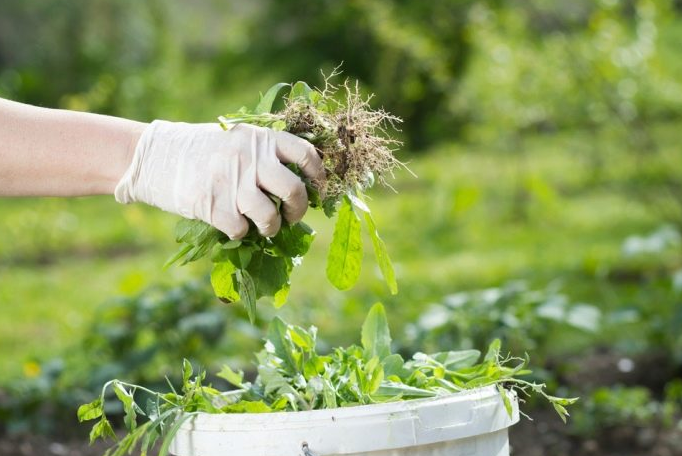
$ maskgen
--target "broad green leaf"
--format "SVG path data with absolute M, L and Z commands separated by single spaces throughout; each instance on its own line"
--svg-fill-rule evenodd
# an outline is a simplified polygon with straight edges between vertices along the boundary
M 289 287 L 289 279 L 292 266 L 285 258 L 272 256 L 262 251 L 254 251 L 251 261 L 247 270 L 252 276 L 257 299 L 263 296 L 274 296 L 283 289 Z
M 282 359 L 292 373 L 297 371 L 296 363 L 292 354 L 294 347 L 288 336 L 288 325 L 283 320 L 276 316 L 270 323 L 267 334 L 267 339 L 273 344 L 275 351 L 275 355 Z
M 328 409 L 338 408 L 337 400 L 336 398 L 337 394 L 334 387 L 328 379 L 324 378 L 322 379 L 323 385 L 323 399 L 324 407 Z
M 109 421 L 103 416 L 92 428 L 89 436 L 91 444 L 95 442 L 98 438 L 104 439 L 111 438 L 116 439 L 116 435 L 113 430 Z
M 242 240 L 230 240 L 224 243 L 217 243 L 213 246 L 211 254 L 211 262 L 218 262 L 229 261 L 227 251 L 238 248 L 242 244 Z
M 287 83 L 277 83 L 271 87 L 261 98 L 259 102 L 254 111 L 257 114 L 270 113 L 275 102 L 278 96 L 283 89 L 291 85 Z
M 216 296 L 228 302 L 237 302 L 240 298 L 239 291 L 237 290 L 235 277 L 236 269 L 232 263 L 228 262 L 217 262 L 219 263 L 214 263 L 210 278 L 210 281 Z
M 252 276 L 247 270 L 238 269 L 236 272 L 236 276 L 239 287 L 239 297 L 247 312 L 250 322 L 254 323 L 256 319 L 256 305 L 257 299 L 256 294 L 256 290 Z
M 223 250 L 221 256 L 234 265 L 238 269 L 247 269 L 252 259 L 255 250 L 257 251 L 258 247 L 243 244 L 235 248 Z
M 384 372 L 383 367 L 378 361 L 371 373 L 370 380 L 367 387 L 367 391 L 369 394 L 373 394 L 377 391 L 381 384 L 384 378 Z
M 383 369 L 386 377 L 393 375 L 400 377 L 405 373 L 404 366 L 404 361 L 401 355 L 397 354 L 391 354 L 385 357 L 382 361 Z
M 313 93 L 313 89 L 310 88 L 308 84 L 302 81 L 298 81 L 293 85 L 289 95 L 289 99 L 292 100 L 299 98 L 301 98 L 307 101 L 311 101 L 310 94 Z
M 461 350 L 459 351 L 453 351 L 441 352 L 430 355 L 433 359 L 440 363 L 447 369 L 451 371 L 459 370 L 461 369 L 470 367 L 476 364 L 481 355 L 480 351 L 476 350 Z
M 500 339 L 494 339 L 490 344 L 487 352 L 484 358 L 484 361 L 489 362 L 487 361 L 494 362 L 498 360 L 500 354 L 501 344 Z
M 363 252 L 362 248 L 361 227 L 359 219 L 353 210 L 349 200 L 345 197 L 339 211 L 327 260 L 326 274 L 329 280 L 338 290 L 347 290 L 355 284 L 360 274 Z
M 273 411 L 271 407 L 266 404 L 262 401 L 246 401 L 242 400 L 242 401 L 224 406 L 221 410 L 227 413 L 267 413 Z
M 392 263 L 389 256 L 384 242 L 380 237 L 372 216 L 369 212 L 365 212 L 364 216 L 372 243 L 376 259 L 385 281 L 389 288 L 391 294 L 395 295 L 398 291 L 398 287 Z
M 102 401 L 100 397 L 91 402 L 86 404 L 81 405 L 78 409 L 77 416 L 80 422 L 86 421 L 98 418 L 103 415 L 103 406 Z
M 377 302 L 370 310 L 362 326 L 361 339 L 364 350 L 363 357 L 368 361 L 376 355 L 380 360 L 390 355 L 390 345 L 391 341 L 388 323 L 383 305 Z
M 286 283 L 286 285 L 279 289 L 274 295 L 274 304 L 275 308 L 279 308 L 285 304 L 287 300 L 290 290 L 290 285 Z
M 223 365 L 221 371 L 216 374 L 219 377 L 224 379 L 233 385 L 239 388 L 243 388 L 243 383 L 244 373 L 240 370 L 236 372 L 232 370 L 229 366 Z
M 276 131 L 285 131 L 287 127 L 286 121 L 282 120 L 277 120 L 270 125 L 270 129 L 271 128 Z
M 271 239 L 273 243 L 284 255 L 294 258 L 305 255 L 308 251 L 312 243 L 315 234 L 311 227 L 302 222 L 291 225 L 284 224 L 278 233 Z
M 300 327 L 292 325 L 293 326 L 289 326 L 289 335 L 293 343 L 299 347 L 307 351 L 310 351 L 314 349 L 314 344 L 313 339 L 307 331 Z

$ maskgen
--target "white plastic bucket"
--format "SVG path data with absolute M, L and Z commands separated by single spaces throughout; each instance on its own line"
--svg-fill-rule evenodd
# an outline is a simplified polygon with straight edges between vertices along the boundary
M 354 455 L 393 456 L 509 456 L 509 449 L 507 428 L 519 421 L 518 403 L 515 394 L 508 393 L 514 410 L 510 417 L 496 388 L 487 387 L 441 397 L 323 410 L 253 414 L 200 414 L 183 424 L 172 442 L 171 453 L 177 456 L 312 456 Z

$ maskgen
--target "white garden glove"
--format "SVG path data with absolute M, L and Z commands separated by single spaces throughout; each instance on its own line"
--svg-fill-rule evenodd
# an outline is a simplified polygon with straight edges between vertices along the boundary
M 190 219 L 200 219 L 214 226 L 232 239 L 239 239 L 247 233 L 249 226 L 245 216 L 252 220 L 263 236 L 274 236 L 281 227 L 281 218 L 275 205 L 265 192 L 281 198 L 283 216 L 290 223 L 299 221 L 306 211 L 308 203 L 305 185 L 300 178 L 282 164 L 295 163 L 307 177 L 314 181 L 325 179 L 322 161 L 310 143 L 289 133 L 243 124 L 226 131 L 217 124 L 197 124 L 177 123 L 157 120 L 146 127 L 137 144 L 131 164 L 115 189 L 115 198 L 119 203 L 143 202 Z

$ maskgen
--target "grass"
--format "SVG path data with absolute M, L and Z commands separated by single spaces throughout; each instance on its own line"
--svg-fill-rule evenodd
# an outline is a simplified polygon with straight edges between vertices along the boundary
M 402 324 L 415 318 L 426 305 L 453 291 L 496 285 L 519 277 L 541 286 L 559 276 L 572 296 L 609 309 L 617 308 L 637 290 L 630 284 L 611 284 L 599 279 L 602 273 L 622 264 L 621 244 L 628 235 L 650 232 L 664 222 L 654 206 L 634 198 L 627 190 L 639 169 L 616 136 L 592 137 L 582 131 L 526 137 L 524 154 L 504 152 L 494 145 L 443 144 L 423 155 L 405 156 L 418 179 L 401 172 L 394 184 L 399 194 L 387 190 L 373 191 L 371 206 L 397 270 L 400 294 L 390 296 L 368 251 L 360 284 L 349 293 L 339 293 L 327 283 L 324 271 L 326 248 L 332 235 L 332 223 L 319 214 L 308 214 L 307 221 L 319 234 L 303 265 L 294 272 L 290 303 L 281 310 L 283 318 L 305 324 L 314 323 L 336 343 L 348 343 L 371 303 L 384 300 L 397 335 Z M 0 353 L 0 381 L 21 372 L 27 359 L 60 353 L 86 325 L 95 306 L 116 294 L 134 293 L 151 283 L 171 283 L 207 272 L 207 263 L 161 271 L 165 259 L 176 249 L 171 235 L 175 217 L 144 206 L 121 207 L 107 197 L 70 200 L 0 200 Z M 655 127 L 663 156 L 680 171 L 682 160 L 675 138 L 679 125 L 665 124 Z M 596 177 L 585 144 L 590 143 L 603 151 L 608 167 Z

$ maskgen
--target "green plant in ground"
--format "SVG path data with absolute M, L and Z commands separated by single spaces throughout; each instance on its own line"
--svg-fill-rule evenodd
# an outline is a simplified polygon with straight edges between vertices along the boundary
M 0 384 L 0 422 L 9 433 L 33 432 L 65 434 L 65 428 L 78 406 L 98 392 L 104 382 L 115 377 L 157 388 L 165 385 L 164 373 L 170 372 L 179 359 L 185 358 L 197 363 L 218 367 L 221 363 L 219 356 L 231 356 L 258 348 L 258 336 L 241 308 L 216 308 L 214 296 L 204 280 L 190 282 L 169 288 L 158 286 L 150 288 L 135 296 L 117 298 L 109 300 L 95 311 L 91 325 L 83 329 L 67 350 L 57 357 L 32 361 L 26 364 L 30 369 L 25 375 Z M 177 385 L 181 380 L 173 375 L 172 380 Z M 229 320 L 230 331 L 224 330 Z M 111 410 L 112 415 L 120 412 Z
M 161 438 L 160 456 L 166 455 L 171 441 L 181 424 L 198 413 L 257 413 L 322 409 L 431 397 L 492 385 L 498 388 L 508 413 L 512 414 L 512 405 L 505 389 L 512 389 L 527 395 L 538 394 L 547 399 L 565 422 L 568 413 L 565 407 L 574 403 L 578 398 L 561 398 L 547 395 L 544 384 L 530 382 L 520 378 L 531 373 L 526 368 L 528 360 L 501 356 L 499 340 L 492 341 L 484 357 L 478 350 L 447 351 L 432 354 L 416 353 L 409 362 L 391 351 L 391 338 L 385 312 L 382 304 L 375 304 L 362 325 L 361 344 L 336 348 L 325 356 L 316 351 L 316 327 L 305 329 L 276 318 L 270 324 L 264 348 L 256 355 L 258 375 L 254 382 L 246 381 L 243 373 L 225 366 L 218 374 L 238 389 L 224 393 L 204 383 L 207 374 L 203 371 L 194 376 L 190 362 L 183 362 L 183 385 L 181 390 L 161 393 L 117 380 L 106 382 L 98 399 L 79 408 L 78 415 L 80 421 L 98 419 L 90 434 L 91 440 L 116 436 L 105 413 L 106 392 L 111 388 L 124 408 L 127 433 L 107 454 L 117 456 L 130 452 L 139 445 L 143 456 Z M 147 399 L 146 406 L 136 402 L 136 393 L 141 393 Z M 143 424 L 137 423 L 140 416 L 148 418 Z
M 332 85 L 328 77 L 322 90 L 311 89 L 305 82 L 277 84 L 267 91 L 253 112 L 243 108 L 238 112 L 220 117 L 221 125 L 227 130 L 239 123 L 247 123 L 290 132 L 311 141 L 323 160 L 326 176 L 325 182 L 306 182 L 310 207 L 324 209 L 328 217 L 338 214 L 327 263 L 327 276 L 333 285 L 342 290 L 352 288 L 359 276 L 363 252 L 360 215 L 364 218 L 378 264 L 392 294 L 397 293 L 397 284 L 390 259 L 362 193 L 374 184 L 375 179 L 386 184 L 385 177 L 402 164 L 393 156 L 392 149 L 399 143 L 388 136 L 387 128 L 400 120 L 381 110 L 371 110 L 367 99 L 362 97 L 357 86 L 351 87 L 347 81 L 341 88 Z M 253 226 L 242 240 L 232 240 L 216 229 L 201 221 L 184 219 L 176 228 L 176 240 L 184 245 L 168 264 L 179 261 L 183 264 L 209 256 L 214 263 L 211 280 L 216 296 L 227 302 L 243 302 L 253 323 L 255 316 L 256 301 L 263 296 L 273 297 L 275 306 L 279 307 L 285 303 L 289 290 L 289 279 L 292 269 L 307 252 L 313 240 L 314 231 L 303 222 L 285 226 L 272 238 L 262 237 Z M 271 112 L 281 92 L 290 89 L 282 110 Z M 290 165 L 291 169 L 300 175 L 299 169 Z
M 532 351 L 541 357 L 552 333 L 549 329 L 550 325 L 572 330 L 579 334 L 589 335 L 597 332 L 602 326 L 602 312 L 596 306 L 573 301 L 566 295 L 560 292 L 557 281 L 543 289 L 531 289 L 526 282 L 517 280 L 498 287 L 454 293 L 446 296 L 438 303 L 432 304 L 422 313 L 417 321 L 406 326 L 406 347 L 425 347 L 429 349 L 452 346 L 467 348 L 482 346 L 497 337 L 513 352 Z
M 572 432 L 583 437 L 593 438 L 606 428 L 625 426 L 647 427 L 655 423 L 661 426 L 669 428 L 675 425 L 680 416 L 682 409 L 682 381 L 676 379 L 671 381 L 666 385 L 664 397 L 660 399 L 655 398 L 651 390 L 642 386 L 628 386 L 618 385 L 611 387 L 601 387 L 593 391 L 577 411 L 571 426 Z

